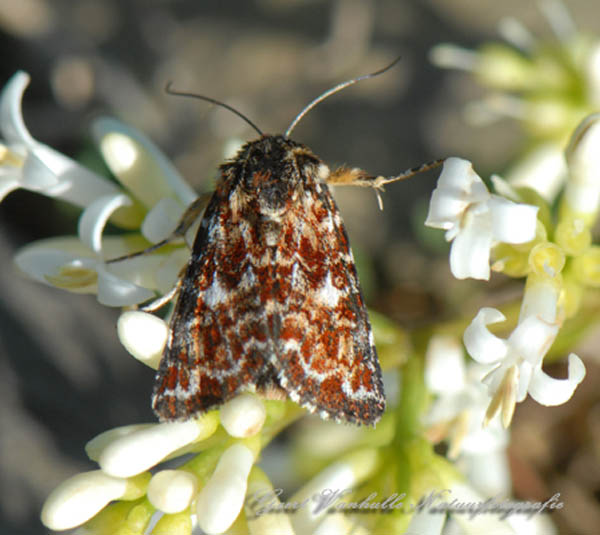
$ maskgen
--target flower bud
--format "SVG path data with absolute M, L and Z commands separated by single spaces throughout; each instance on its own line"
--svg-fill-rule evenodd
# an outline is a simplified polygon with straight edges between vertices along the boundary
M 234 398 L 223 405 L 220 409 L 220 416 L 221 422 L 226 431 L 232 436 L 242 438 L 251 436 L 259 432 L 266 418 L 266 410 L 264 404 L 260 399 L 253 395 L 245 393 Z

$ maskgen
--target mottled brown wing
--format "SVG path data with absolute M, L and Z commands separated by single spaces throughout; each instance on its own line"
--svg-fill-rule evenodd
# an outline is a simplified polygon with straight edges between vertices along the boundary
M 383 385 L 372 333 L 360 288 L 347 234 L 335 203 L 326 185 L 316 183 L 305 193 L 301 203 L 301 215 L 287 218 L 279 249 L 281 256 L 294 258 L 289 280 L 286 273 L 277 273 L 278 285 L 286 287 L 286 302 L 282 303 L 281 326 L 277 342 L 279 379 L 281 385 L 295 402 L 325 418 L 361 424 L 373 424 L 379 420 L 385 408 Z
M 269 335 L 264 306 L 257 291 L 259 287 L 251 274 L 251 263 L 244 237 L 248 230 L 243 224 L 220 225 L 221 221 L 231 216 L 228 201 L 216 192 L 207 208 L 194 243 L 192 256 L 187 267 L 171 321 L 169 338 L 157 373 L 152 402 L 153 409 L 161 421 L 185 420 L 223 403 L 245 388 L 269 386 L 275 383 L 275 373 L 267 358 L 275 352 L 273 337 Z

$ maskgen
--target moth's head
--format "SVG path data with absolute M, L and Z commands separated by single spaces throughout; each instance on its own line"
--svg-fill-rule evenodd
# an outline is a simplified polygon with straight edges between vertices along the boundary
M 276 169 L 284 165 L 290 159 L 297 148 L 303 148 L 305 151 L 310 149 L 292 140 L 281 135 L 271 135 L 265 134 L 258 138 L 243 145 L 238 152 L 233 161 L 243 162 L 248 169 L 254 169 L 267 168 Z
M 324 180 L 329 173 L 329 169 L 309 148 L 282 135 L 262 135 L 261 137 L 245 144 L 233 159 L 221 166 L 222 178 L 234 188 L 240 188 L 241 195 L 253 197 L 259 202 L 260 212 L 273 214 L 283 211 L 288 203 L 296 199 L 303 192 L 307 185 Z
M 330 169 L 306 146 L 281 135 L 262 135 L 261 137 L 243 145 L 234 158 L 220 167 L 222 171 L 241 180 L 240 185 L 246 189 L 255 191 L 264 182 L 275 180 L 279 182 L 302 183 L 308 181 L 324 181 Z

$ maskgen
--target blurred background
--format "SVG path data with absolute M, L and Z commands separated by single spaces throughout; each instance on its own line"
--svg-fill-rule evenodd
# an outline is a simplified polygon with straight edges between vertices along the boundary
M 427 58 L 432 45 L 450 41 L 469 48 L 498 37 L 496 24 L 505 15 L 517 16 L 537 36 L 553 35 L 535 1 L 507 0 L 501 3 L 470 0 L 251 0 L 222 2 L 214 0 L 0 0 L 1 84 L 20 68 L 33 78 L 24 98 L 23 114 L 32 136 L 100 171 L 103 164 L 87 132 L 93 118 L 110 114 L 140 129 L 170 156 L 184 177 L 199 191 L 209 190 L 228 146 L 256 135 L 246 124 L 227 110 L 165 94 L 165 83 L 225 101 L 250 117 L 264 132 L 281 133 L 309 101 L 343 80 L 378 70 L 400 55 L 401 62 L 385 75 L 360 83 L 326 100 L 301 121 L 293 135 L 329 164 L 357 166 L 377 174 L 392 175 L 425 161 L 455 154 L 473 160 L 481 177 L 501 172 L 522 146 L 523 134 L 515 122 L 504 121 L 478 129 L 464 122 L 463 105 L 482 93 L 467 74 L 438 70 Z M 38 520 L 42 501 L 57 484 L 77 471 L 95 469 L 82 448 L 89 439 L 111 427 L 155 419 L 148 406 L 154 373 L 128 356 L 117 340 L 115 326 L 118 311 L 101 307 L 92 296 L 78 296 L 40 285 L 18 276 L 11 260 L 16 249 L 36 239 L 76 232 L 77 211 L 68 206 L 28 192 L 16 191 L 0 205 L 0 533 L 10 535 L 47 533 Z M 372 191 L 348 188 L 335 193 L 347 225 L 370 307 L 409 328 L 458 313 L 474 315 L 485 296 L 487 305 L 519 298 L 523 284 L 497 277 L 488 285 L 451 279 L 441 233 L 425 235 L 422 230 L 428 199 L 439 173 L 433 172 L 387 187 L 382 213 Z M 563 534 L 593 534 L 600 524 L 600 461 L 600 407 L 594 385 L 598 380 L 598 344 L 591 338 L 583 348 L 574 348 L 587 364 L 588 376 L 570 404 L 548 410 L 528 401 L 518 407 L 512 429 L 511 459 L 516 498 L 539 501 L 559 491 L 566 507 L 552 517 Z M 565 2 L 580 30 L 600 35 L 598 6 L 586 0 Z

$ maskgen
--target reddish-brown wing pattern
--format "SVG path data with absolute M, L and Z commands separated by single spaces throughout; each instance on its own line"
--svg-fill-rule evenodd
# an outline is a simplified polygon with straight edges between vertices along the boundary
M 170 334 L 157 375 L 153 398 L 153 409 L 162 421 L 185 420 L 218 406 L 244 390 L 255 390 L 269 396 L 287 395 L 302 406 L 327 418 L 359 424 L 373 424 L 378 421 L 385 407 L 382 379 L 372 335 L 344 225 L 326 183 L 330 173 L 328 167 L 306 147 L 285 137 L 265 135 L 243 147 L 235 159 L 223 165 L 216 190 L 203 216 L 171 321 Z

